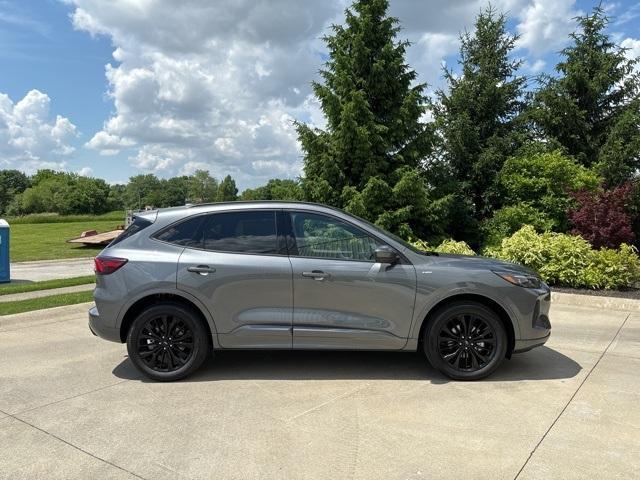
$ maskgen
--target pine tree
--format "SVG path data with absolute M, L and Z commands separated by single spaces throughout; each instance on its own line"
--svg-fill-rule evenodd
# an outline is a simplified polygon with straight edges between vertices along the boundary
M 571 35 L 573 43 L 561 52 L 563 59 L 556 67 L 559 77 L 543 76 L 531 113 L 531 118 L 542 136 L 562 147 L 586 167 L 596 166 L 609 185 L 621 184 L 631 176 L 640 166 L 640 75 L 633 70 L 639 60 L 626 58 L 624 49 L 614 43 L 605 30 L 610 21 L 602 7 L 597 6 L 590 15 L 577 18 L 579 29 Z
M 437 187 L 438 195 L 449 195 L 452 207 L 450 233 L 473 242 L 473 231 L 477 232 L 477 221 L 487 217 L 496 208 L 500 206 L 497 183 L 497 175 L 507 158 L 515 153 L 524 140 L 524 130 L 521 115 L 524 107 L 523 96 L 526 80 L 516 74 L 521 62 L 510 58 L 510 54 L 514 48 L 517 37 L 509 34 L 506 29 L 506 17 L 489 7 L 477 16 L 473 33 L 466 32 L 460 35 L 461 42 L 459 63 L 461 70 L 459 76 L 447 69 L 444 73 L 448 88 L 437 91 L 432 106 L 439 142 L 438 147 L 428 162 L 427 169 Z
M 298 122 L 297 128 L 304 155 L 304 177 L 302 183 L 307 199 L 344 208 L 406 236 L 416 232 L 425 233 L 420 224 L 428 221 L 425 209 L 427 192 L 425 183 L 417 172 L 420 163 L 430 151 L 431 133 L 421 118 L 425 111 L 424 84 L 415 84 L 416 74 L 405 62 L 405 52 L 409 42 L 395 40 L 400 29 L 397 18 L 387 16 L 388 0 L 356 0 L 346 12 L 345 24 L 332 26 L 332 34 L 325 37 L 329 52 L 329 59 L 320 73 L 323 81 L 311 84 L 328 122 L 324 131 Z M 405 196 L 407 178 L 412 178 L 414 194 Z

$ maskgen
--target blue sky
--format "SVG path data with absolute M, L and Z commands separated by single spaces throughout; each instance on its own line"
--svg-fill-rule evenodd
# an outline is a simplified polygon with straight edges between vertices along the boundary
M 232 173 L 241 188 L 258 185 L 272 177 L 295 177 L 300 172 L 300 154 L 291 121 L 296 118 L 322 126 L 322 116 L 309 88 L 326 52 L 320 38 L 329 24 L 341 21 L 345 1 L 253 0 L 172 2 L 168 0 L 0 0 L 0 168 L 16 168 L 30 172 L 42 167 L 62 168 L 107 179 L 111 182 L 124 181 L 133 174 L 152 172 L 164 177 L 206 168 L 219 177 Z M 477 0 L 438 1 L 391 0 L 391 13 L 399 17 L 405 30 L 401 34 L 413 42 L 407 58 L 422 80 L 438 87 L 442 61 L 455 68 L 458 31 L 471 27 L 474 16 L 485 3 Z M 525 60 L 522 73 L 532 76 L 542 71 L 551 71 L 577 13 L 590 11 L 596 2 L 565 0 L 497 0 L 493 5 L 510 13 L 509 27 L 523 37 L 515 54 Z M 627 0 L 603 3 L 614 19 L 609 31 L 617 40 L 640 55 L 640 2 Z

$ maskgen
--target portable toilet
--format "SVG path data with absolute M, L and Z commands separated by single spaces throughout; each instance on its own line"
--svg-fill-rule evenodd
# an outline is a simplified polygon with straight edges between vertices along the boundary
M 0 283 L 10 282 L 10 265 L 9 261 L 10 233 L 10 228 L 8 223 L 4 220 L 0 218 Z

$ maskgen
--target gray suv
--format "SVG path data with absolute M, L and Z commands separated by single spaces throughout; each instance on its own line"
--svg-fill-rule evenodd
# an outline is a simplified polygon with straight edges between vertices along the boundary
M 228 349 L 297 349 L 423 351 L 431 365 L 449 377 L 462 380 L 480 379 L 492 373 L 507 356 L 544 344 L 550 336 L 550 291 L 535 272 L 518 265 L 481 257 L 438 254 L 417 249 L 380 228 L 337 209 L 310 203 L 286 202 L 233 202 L 163 209 L 137 215 L 131 226 L 95 258 L 96 277 L 95 306 L 88 312 L 91 332 L 110 341 L 126 342 L 131 361 L 145 376 L 162 381 L 178 380 L 196 371 L 212 351 Z

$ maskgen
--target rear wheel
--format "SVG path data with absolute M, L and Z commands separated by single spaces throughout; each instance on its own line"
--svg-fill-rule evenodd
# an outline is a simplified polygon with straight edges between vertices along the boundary
M 176 303 L 160 303 L 152 306 L 143 311 L 133 322 L 127 336 L 127 347 L 129 356 L 136 368 L 149 378 L 161 381 L 172 381 L 182 379 L 197 370 L 205 360 L 209 351 L 207 332 L 202 323 L 198 314 L 192 310 Z
M 449 305 L 436 312 L 424 332 L 423 344 L 426 355 L 432 366 L 451 378 L 459 380 L 475 380 L 483 378 L 493 373 L 505 357 L 507 346 L 507 336 L 503 325 L 496 313 L 484 305 L 473 302 L 462 302 Z

